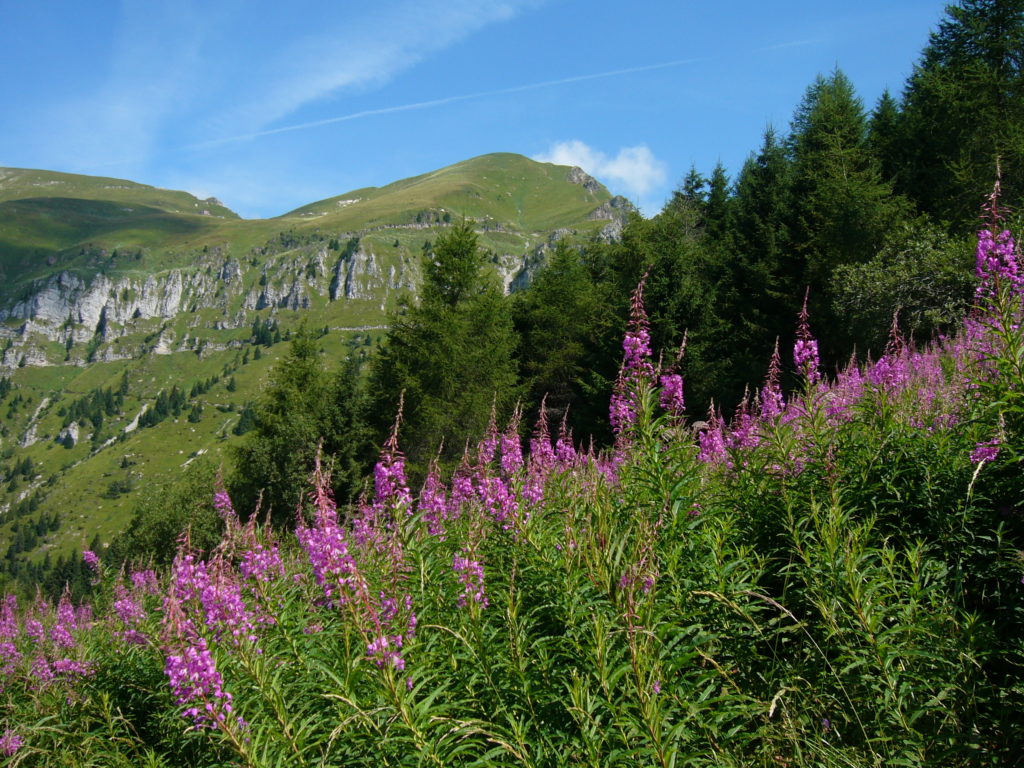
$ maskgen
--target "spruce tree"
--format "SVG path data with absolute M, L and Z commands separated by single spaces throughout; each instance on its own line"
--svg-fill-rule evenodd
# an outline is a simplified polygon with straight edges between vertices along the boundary
M 313 336 L 303 325 L 293 336 L 288 353 L 272 370 L 268 387 L 253 408 L 253 428 L 235 451 L 235 471 L 230 485 L 238 508 L 243 514 L 253 509 L 261 493 L 264 513 L 269 510 L 275 522 L 286 525 L 292 522 L 313 465 L 320 441 L 326 432 L 325 405 L 328 401 L 329 383 L 319 348 Z
M 405 304 L 390 319 L 390 328 L 371 366 L 368 419 L 379 442 L 384 439 L 404 396 L 403 424 L 400 439 L 413 471 L 422 471 L 444 440 L 446 459 L 460 456 L 466 439 L 476 439 L 486 428 L 493 403 L 501 416 L 510 410 L 517 395 L 517 378 L 513 357 L 515 339 L 508 303 L 495 276 L 484 273 L 486 258 L 470 225 L 464 221 L 443 232 L 429 249 L 424 249 L 423 266 L 424 281 L 418 302 Z
M 962 0 L 946 8 L 946 16 L 931 37 L 907 84 L 903 102 L 904 124 L 901 152 L 900 189 L 917 202 L 923 210 L 960 233 L 975 230 L 979 207 L 992 187 L 998 159 L 1002 167 L 1004 202 L 1019 206 L 1024 189 L 1024 0 Z
M 908 207 L 904 199 L 893 195 L 892 186 L 883 179 L 880 162 L 868 146 L 868 121 L 862 104 L 848 78 L 838 69 L 828 77 L 819 77 L 809 88 L 794 117 L 790 146 L 793 162 L 793 218 L 790 226 L 793 248 L 804 264 L 805 283 L 810 289 L 812 313 L 829 324 L 834 319 L 828 317 L 832 274 L 839 265 L 865 262 L 879 250 L 896 222 L 906 215 Z M 824 337 L 825 353 L 845 355 L 845 351 L 835 350 L 831 339 Z

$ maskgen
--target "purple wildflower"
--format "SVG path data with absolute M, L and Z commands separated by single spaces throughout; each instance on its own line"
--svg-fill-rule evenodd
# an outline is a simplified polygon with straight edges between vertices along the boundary
M 624 356 L 610 405 L 610 421 L 616 436 L 625 433 L 636 421 L 640 390 L 643 385 L 650 382 L 654 376 L 654 369 L 651 360 L 649 325 L 643 302 L 643 291 L 646 278 L 646 273 L 632 294 L 629 327 L 623 341 Z
M 562 420 L 557 441 L 555 447 L 555 454 L 559 464 L 562 469 L 569 469 L 577 463 L 578 455 L 572 440 L 571 430 L 567 427 L 567 411 Z
M 540 412 L 534 433 L 530 440 L 530 467 L 545 471 L 552 469 L 556 462 L 556 457 L 551 444 L 545 397 L 541 403 Z
M 794 347 L 794 361 L 796 366 L 804 375 L 807 382 L 812 385 L 818 381 L 820 377 L 819 369 L 820 365 L 817 342 L 810 333 L 808 305 L 809 289 L 808 288 L 799 317 L 799 321 L 796 341 Z
M 379 669 L 388 666 L 400 671 L 405 669 L 405 661 L 401 652 L 403 641 L 402 634 L 390 636 L 382 634 L 375 637 L 367 646 L 367 654 L 374 662 Z
M 4 641 L 0 643 L 0 677 L 9 677 L 15 672 L 21 661 L 22 655 L 13 642 Z
M 731 467 L 731 463 L 728 458 L 721 417 L 712 409 L 707 426 L 700 434 L 698 438 L 700 448 L 697 459 L 708 464 L 724 464 Z
M 138 590 L 148 594 L 158 594 L 159 588 L 157 577 L 153 570 L 145 570 L 143 571 L 136 571 L 131 573 L 130 577 L 133 587 Z
M 62 596 L 57 608 L 55 620 L 50 631 L 50 637 L 54 645 L 60 648 L 71 648 L 75 646 L 75 639 L 71 633 L 77 628 L 76 616 L 74 608 L 71 603 L 69 595 L 65 592 Z
M 187 706 L 183 714 L 193 720 L 197 728 L 226 724 L 227 715 L 232 712 L 232 695 L 223 689 L 223 682 L 204 638 L 200 637 L 181 649 L 180 653 L 167 655 L 165 670 L 173 694 L 179 706 Z
M 402 403 L 400 403 L 395 422 L 389 437 L 382 449 L 380 457 L 374 468 L 375 511 L 382 511 L 385 507 L 404 508 L 407 514 L 412 514 L 412 496 L 408 486 L 404 470 L 406 460 L 398 447 L 398 432 L 402 416 Z
M 6 729 L 0 739 L 0 754 L 9 757 L 14 755 L 23 745 L 23 739 L 14 731 L 10 729 Z
M 480 561 L 469 559 L 468 552 L 463 555 L 458 554 L 454 555 L 452 567 L 463 587 L 463 591 L 458 598 L 458 605 L 463 608 L 471 601 L 485 608 L 490 604 L 485 592 L 483 567 Z
M 19 628 L 17 616 L 17 600 L 16 596 L 12 594 L 7 594 L 0 608 L 0 638 L 5 639 L 16 639 L 19 633 Z
M 253 548 L 243 553 L 239 566 L 239 571 L 244 578 L 269 583 L 275 576 L 279 578 L 284 576 L 285 572 L 276 543 L 267 548 L 260 544 L 256 544 Z
M 685 402 L 684 397 L 682 376 L 678 374 L 665 374 L 660 377 L 659 381 L 661 386 L 660 399 L 660 406 L 671 415 L 679 417 L 683 416 Z
M 1021 272 L 1017 259 L 1015 242 L 1010 231 L 1004 230 L 995 235 L 988 229 L 978 232 L 978 243 L 976 253 L 976 274 L 979 279 L 979 283 L 976 289 L 976 298 L 981 299 L 993 296 L 998 284 L 1008 284 L 1016 295 L 1024 292 L 1024 276 Z
M 769 421 L 781 414 L 785 409 L 785 401 L 782 394 L 780 382 L 781 376 L 781 360 L 778 337 L 776 338 L 775 347 L 770 363 L 765 385 L 761 390 L 760 403 L 760 413 L 762 420 Z
M 446 516 L 447 502 L 445 489 L 440 477 L 435 461 L 432 465 L 417 500 L 417 507 L 422 516 L 423 521 L 427 523 L 427 528 L 430 535 L 439 536 L 444 533 L 444 521 Z
M 469 465 L 468 457 L 464 455 L 463 459 L 452 478 L 452 486 L 447 505 L 447 519 L 455 520 L 460 517 L 463 506 L 471 501 L 475 496 L 472 472 Z
M 145 637 L 137 628 L 139 624 L 145 617 L 145 611 L 132 592 L 120 582 L 115 587 L 115 599 L 113 605 L 114 611 L 124 627 L 116 634 L 124 641 L 133 645 L 144 645 L 147 641 Z
M 755 447 L 760 444 L 759 425 L 756 419 L 750 414 L 748 403 L 744 401 L 735 415 L 728 436 L 728 445 L 735 449 L 747 449 Z
M 45 630 L 41 621 L 34 617 L 25 619 L 24 630 L 25 635 L 32 639 L 37 643 L 41 643 L 45 638 Z
M 1000 449 L 1000 439 L 997 437 L 988 441 L 977 443 L 974 449 L 970 455 L 970 460 L 973 464 L 991 462 L 996 458 Z
M 519 514 L 519 504 L 506 482 L 499 477 L 484 475 L 477 477 L 476 484 L 479 497 L 485 510 L 506 530 L 514 527 L 521 522 Z
M 31 666 L 31 675 L 38 691 L 44 688 L 56 677 L 50 665 L 45 656 L 41 655 L 37 655 L 33 660 Z
M 254 633 L 255 619 L 243 601 L 240 585 L 232 579 L 226 567 L 217 567 L 215 571 L 215 575 L 203 589 L 199 597 L 204 613 L 206 626 L 214 633 L 214 639 L 218 640 L 226 634 L 230 634 L 233 643 L 237 645 L 244 638 L 253 643 L 257 639 Z
M 88 661 L 81 661 L 65 658 L 53 660 L 51 667 L 55 677 L 59 677 L 71 681 L 75 679 L 89 676 L 94 673 L 94 668 L 92 663 Z
M 494 459 L 499 443 L 499 437 L 496 422 L 496 414 L 495 405 L 492 404 L 490 419 L 487 430 L 482 440 L 478 443 L 477 450 L 477 461 L 478 465 L 483 466 L 490 464 Z
M 522 444 L 519 434 L 519 425 L 521 418 L 521 411 L 518 405 L 512 417 L 500 439 L 501 461 L 501 467 L 506 476 L 511 476 L 521 468 L 524 463 L 522 449 Z
M 92 550 L 84 550 L 82 554 L 83 560 L 89 569 L 95 573 L 99 573 L 100 563 L 99 557 Z

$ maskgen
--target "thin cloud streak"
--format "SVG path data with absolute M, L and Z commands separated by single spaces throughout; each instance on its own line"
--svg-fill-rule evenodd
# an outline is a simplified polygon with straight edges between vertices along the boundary
M 817 38 L 813 39 L 806 39 L 780 43 L 774 44 L 753 49 L 753 52 L 758 53 L 814 45 L 825 42 L 825 38 Z
M 195 145 L 195 148 L 207 148 L 284 133 L 308 129 L 381 115 L 425 109 L 476 99 L 523 92 L 569 84 L 677 67 L 709 60 L 705 57 L 699 58 L 682 59 L 659 63 L 575 76 L 468 94 L 458 95 L 420 102 L 362 111 L 320 120 L 286 126 L 210 141 Z

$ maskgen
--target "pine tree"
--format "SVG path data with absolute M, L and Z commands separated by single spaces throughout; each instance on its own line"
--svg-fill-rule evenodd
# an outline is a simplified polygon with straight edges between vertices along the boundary
M 1003 170 L 1003 201 L 1019 206 L 1024 188 L 1024 0 L 962 0 L 946 8 L 946 15 L 932 36 L 906 86 L 903 107 L 905 120 L 901 156 L 901 189 L 929 214 L 950 224 L 955 231 L 974 231 L 978 209 L 993 185 L 998 158 Z
M 329 384 L 319 348 L 310 332 L 303 325 L 293 336 L 289 352 L 272 371 L 269 386 L 254 407 L 253 428 L 245 441 L 235 449 L 235 472 L 231 481 L 231 489 L 239 510 L 254 510 L 258 496 L 263 492 L 263 512 L 269 510 L 276 523 L 287 525 L 292 522 L 296 507 L 300 501 L 322 437 L 326 432 L 324 404 L 328 401 Z
M 484 273 L 486 258 L 470 225 L 464 221 L 445 231 L 424 255 L 424 281 L 419 302 L 406 305 L 390 318 L 390 328 L 371 367 L 368 418 L 378 440 L 384 439 L 404 395 L 404 420 L 400 441 L 413 469 L 422 470 L 444 440 L 446 457 L 460 456 L 465 440 L 479 436 L 486 428 L 493 403 L 504 414 L 515 401 L 517 377 L 513 359 L 515 340 L 509 306 L 494 276 Z
M 793 218 L 791 229 L 794 250 L 805 263 L 805 283 L 810 289 L 812 313 L 824 320 L 831 300 L 830 289 L 832 274 L 838 265 L 865 262 L 879 250 L 896 221 L 905 216 L 908 206 L 902 198 L 893 195 L 892 186 L 882 179 L 880 163 L 868 146 L 868 125 L 865 111 L 848 78 L 838 70 L 827 77 L 819 77 L 809 88 L 794 117 L 790 146 L 793 162 Z M 828 348 L 829 339 L 825 338 L 826 352 L 838 353 Z

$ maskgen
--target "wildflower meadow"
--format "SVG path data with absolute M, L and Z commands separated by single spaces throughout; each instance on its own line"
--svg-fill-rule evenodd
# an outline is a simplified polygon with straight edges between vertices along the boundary
M 373 488 L 357 505 L 337 506 L 330 492 L 330 467 L 319 463 L 291 528 L 271 527 L 255 509 L 236 510 L 224 487 L 210 490 L 224 523 L 223 540 L 211 554 L 196 551 L 185 532 L 170 570 L 108 566 L 101 551 L 84 555 L 97 583 L 91 603 L 4 600 L 0 609 L 0 764 L 14 766 L 593 766 L 1008 766 L 1020 764 L 1024 737 L 1024 519 L 1020 462 L 1024 446 L 1024 280 L 1014 239 L 995 216 L 978 239 L 975 307 L 956 333 L 918 348 L 894 333 L 882 356 L 823 371 L 806 302 L 791 357 L 776 347 L 767 379 L 730 416 L 687 413 L 679 356 L 652 351 L 641 284 L 634 294 L 621 371 L 609 409 L 616 443 L 606 452 L 577 444 L 565 423 L 493 422 L 448 478 L 434 463 L 419 490 L 406 481 L 400 415 L 375 468 Z M 801 386 L 785 393 L 780 382 L 795 372 Z

